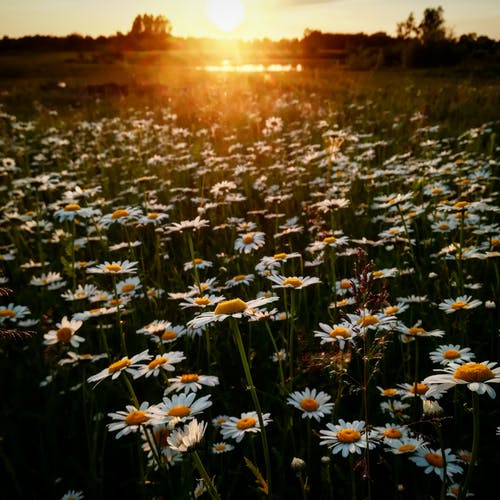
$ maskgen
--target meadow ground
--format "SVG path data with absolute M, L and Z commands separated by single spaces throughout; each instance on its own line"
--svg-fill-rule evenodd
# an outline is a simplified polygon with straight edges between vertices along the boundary
M 201 494 L 215 498 L 464 498 L 468 491 L 481 499 L 494 485 L 499 465 L 500 419 L 494 385 L 500 381 L 498 176 L 499 84 L 495 78 L 457 72 L 356 72 L 302 62 L 303 72 L 209 73 L 175 55 L 152 53 L 94 59 L 76 54 L 0 55 L 0 353 L 2 490 L 11 498 L 189 498 Z

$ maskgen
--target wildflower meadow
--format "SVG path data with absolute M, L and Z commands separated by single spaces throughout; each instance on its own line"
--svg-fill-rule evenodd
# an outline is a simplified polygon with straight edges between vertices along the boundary
M 49 100 L 30 95 L 29 105 L 9 100 L 0 107 L 0 313 L 1 397 L 0 464 L 3 498 L 233 499 L 237 498 L 406 499 L 483 498 L 495 485 L 500 464 L 500 411 L 496 392 L 500 381 L 499 303 L 500 291 L 499 156 L 498 83 L 422 74 L 383 75 L 308 68 L 294 73 L 221 74 L 190 70 L 159 94 L 140 98 L 99 97 L 77 102 L 57 98 L 71 95 L 71 83 L 54 90 Z

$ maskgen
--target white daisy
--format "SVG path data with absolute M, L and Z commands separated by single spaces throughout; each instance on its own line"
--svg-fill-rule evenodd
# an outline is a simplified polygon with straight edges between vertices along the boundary
M 167 423 L 172 420 L 176 420 L 185 421 L 190 420 L 196 415 L 202 412 L 207 408 L 211 406 L 210 395 L 204 396 L 196 400 L 196 393 L 185 394 L 186 393 L 175 394 L 171 397 L 163 397 L 162 402 L 150 408 L 154 424 Z
M 50 330 L 48 333 L 44 334 L 44 345 L 51 345 L 59 343 L 64 344 L 69 344 L 73 347 L 78 347 L 81 342 L 86 340 L 82 337 L 78 336 L 75 332 L 83 325 L 83 321 L 68 320 L 67 316 L 64 316 L 60 323 L 56 323 L 57 330 Z
M 314 336 L 321 339 L 320 344 L 336 342 L 341 350 L 345 350 L 346 344 L 351 343 L 358 333 L 349 322 L 343 322 L 331 326 L 324 323 L 319 323 L 320 331 L 316 330 L 314 332 Z
M 138 365 L 137 373 L 133 378 L 138 378 L 144 376 L 147 378 L 151 376 L 158 376 L 162 370 L 169 371 L 174 371 L 176 367 L 173 365 L 186 359 L 183 352 L 179 351 L 173 351 L 163 354 L 159 354 L 146 365 Z
M 107 261 L 103 264 L 99 264 L 96 266 L 87 268 L 87 273 L 96 274 L 112 274 L 110 275 L 136 273 L 137 269 L 138 262 L 125 260 L 126 261 L 115 261 L 111 262 Z
M 310 285 L 321 283 L 320 279 L 316 277 L 299 277 L 295 276 L 287 277 L 280 275 L 271 275 L 266 278 L 275 283 L 271 288 L 288 288 L 301 289 Z
M 446 469 L 446 476 L 450 478 L 455 474 L 463 472 L 462 466 L 458 462 L 456 455 L 451 453 L 451 449 L 445 449 L 444 458 L 441 449 L 434 450 L 425 446 L 421 446 L 414 455 L 410 456 L 409 459 L 421 467 L 425 468 L 425 473 L 428 474 L 434 472 L 444 481 L 444 472 Z
M 180 392 L 182 391 L 186 394 L 190 392 L 196 393 L 199 390 L 204 386 L 212 387 L 219 384 L 219 378 L 216 376 L 200 375 L 193 373 L 186 373 L 173 378 L 169 378 L 168 380 L 170 384 L 165 390 L 165 394 L 168 394 L 173 391 Z
M 138 409 L 132 405 L 126 405 L 126 411 L 120 411 L 107 414 L 115 421 L 107 425 L 109 432 L 119 431 L 115 437 L 117 439 L 124 435 L 134 432 L 137 432 L 141 426 L 147 424 L 151 418 L 148 412 L 149 404 L 148 402 L 143 402 Z
M 352 422 L 346 422 L 342 419 L 339 419 L 339 424 L 334 425 L 328 422 L 326 430 L 320 430 L 320 445 L 326 445 L 331 449 L 333 454 L 341 453 L 344 458 L 353 453 L 361 454 L 363 449 L 373 449 L 376 445 L 376 437 L 377 433 L 373 431 L 368 431 L 368 435 L 366 435 L 365 422 L 356 420 Z
M 334 404 L 329 402 L 332 397 L 321 391 L 318 392 L 315 388 L 311 389 L 307 388 L 302 391 L 296 391 L 291 393 L 287 399 L 287 403 L 302 411 L 302 418 L 314 418 L 318 421 L 326 415 L 331 413 L 333 408 Z
M 88 382 L 99 382 L 109 377 L 113 380 L 117 378 L 123 372 L 128 372 L 133 376 L 137 375 L 137 371 L 140 366 L 139 361 L 148 360 L 152 357 L 148 354 L 148 350 L 144 350 L 130 358 L 126 356 L 114 362 L 100 372 L 92 376 L 87 379 Z
M 254 231 L 241 235 L 235 240 L 234 245 L 234 250 L 238 252 L 247 254 L 252 251 L 262 247 L 265 243 L 265 233 L 257 231 Z
M 469 390 L 476 392 L 480 395 L 487 393 L 493 400 L 496 396 L 496 391 L 488 384 L 495 383 L 500 383 L 500 367 L 496 367 L 497 363 L 485 361 L 480 363 L 474 362 L 462 363 L 451 362 L 443 369 L 439 370 L 441 373 L 429 376 L 422 382 L 430 386 L 428 397 L 437 393 L 445 392 L 452 387 L 465 384 Z
M 224 439 L 231 438 L 240 443 L 246 433 L 257 433 L 261 431 L 257 413 L 254 411 L 241 413 L 240 418 L 236 417 L 228 417 L 230 418 L 221 424 L 221 433 Z M 262 415 L 264 426 L 267 426 L 271 421 L 269 412 Z
M 449 314 L 456 312 L 460 310 L 466 310 L 475 308 L 481 305 L 482 301 L 475 299 L 474 301 L 471 296 L 462 295 L 454 299 L 446 299 L 438 305 L 439 309 L 440 309 Z
M 180 452 L 185 452 L 192 451 L 202 440 L 208 424 L 204 422 L 198 422 L 195 418 L 188 423 L 184 425 L 182 429 L 176 429 L 167 437 L 167 441 L 171 449 Z
M 430 358 L 434 363 L 438 363 L 442 365 L 447 365 L 453 362 L 457 363 L 468 362 L 472 361 L 475 357 L 475 354 L 471 352 L 471 348 L 461 348 L 460 345 L 447 344 L 440 346 L 429 354 Z

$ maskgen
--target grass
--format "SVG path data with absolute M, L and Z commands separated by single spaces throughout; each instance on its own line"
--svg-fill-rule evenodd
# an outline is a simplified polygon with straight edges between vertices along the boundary
M 422 381 L 441 368 L 428 355 L 439 349 L 469 348 L 478 363 L 498 363 L 499 229 L 496 217 L 498 202 L 498 85 L 494 80 L 420 72 L 352 72 L 336 68 L 316 68 L 299 73 L 210 74 L 154 56 L 134 55 L 111 64 L 81 62 L 67 55 L 26 55 L 26 59 L 2 56 L 0 137 L 2 188 L 0 262 L 5 281 L 0 306 L 2 395 L 0 457 L 5 472 L 4 489 L 17 498 L 59 498 L 72 489 L 87 497 L 191 498 L 199 477 L 204 477 L 211 497 L 338 498 L 443 498 L 456 483 L 481 498 L 498 468 L 498 406 L 488 394 L 479 395 L 463 385 L 447 390 L 437 401 L 437 413 L 430 413 L 418 394 L 436 384 Z M 150 425 L 159 413 L 183 414 L 190 403 L 165 390 L 178 375 L 218 377 L 215 385 L 199 387 L 195 399 L 213 403 L 194 417 L 208 426 L 196 450 L 176 453 L 165 442 L 166 432 L 181 431 L 185 422 L 170 421 L 170 430 Z M 260 293 L 277 297 L 260 308 L 278 312 L 250 322 L 240 302 L 231 303 L 238 317 L 209 323 L 199 335 L 187 327 L 215 309 L 218 298 L 252 301 Z M 362 447 L 345 457 L 319 442 L 328 426 L 340 422 L 363 421 L 369 432 L 352 441 Z M 382 426 L 427 443 L 427 458 L 446 479 L 391 451 Z M 181 351 L 183 359 L 158 375 L 134 377 L 115 362 L 145 352 L 151 358 Z M 253 431 L 266 417 L 265 432 L 246 433 L 240 441 L 222 434 L 214 419 L 231 417 Z M 313 413 L 324 392 L 331 405 L 319 419 L 302 418 L 303 411 L 289 403 L 290 394 L 310 388 L 319 392 L 295 395 Z M 92 94 L 87 86 L 111 83 L 128 86 L 126 94 Z M 107 261 L 123 266 L 124 259 L 135 264 L 129 274 L 97 273 Z M 143 334 L 156 320 L 168 322 L 159 332 L 180 331 L 176 339 Z M 81 322 L 74 333 L 85 340 L 70 345 L 63 317 Z M 129 416 L 124 437 L 108 427 L 115 420 Z M 481 364 L 474 378 L 486 382 L 496 376 Z M 279 287 L 274 274 L 294 285 L 313 280 L 309 287 Z M 336 327 L 349 330 L 348 340 L 328 335 Z M 210 447 L 223 441 L 232 450 L 215 455 Z M 119 375 L 94 384 L 92 377 L 99 373 Z M 384 397 L 382 389 L 396 389 L 395 399 Z M 87 296 L 78 300 L 64 299 L 78 291 Z M 271 357 L 282 350 L 287 356 L 277 363 Z M 444 311 L 445 300 L 454 305 L 451 314 Z M 477 465 L 459 459 L 466 452 Z M 156 410 L 138 408 L 145 401 Z M 142 447 L 154 447 L 149 457 Z

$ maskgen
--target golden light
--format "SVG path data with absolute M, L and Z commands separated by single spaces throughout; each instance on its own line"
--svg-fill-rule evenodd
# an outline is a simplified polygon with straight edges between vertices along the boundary
M 230 32 L 238 28 L 243 21 L 245 16 L 245 12 L 243 4 L 240 0 L 205 0 L 206 13 L 208 18 L 216 27 L 225 32 Z

